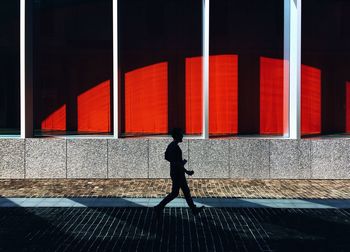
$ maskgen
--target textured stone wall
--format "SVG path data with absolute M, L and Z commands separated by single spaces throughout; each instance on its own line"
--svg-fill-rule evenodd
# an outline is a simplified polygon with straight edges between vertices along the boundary
M 0 178 L 169 178 L 169 164 L 164 158 L 164 151 L 171 138 L 157 139 L 136 138 L 128 139 L 88 139 L 35 138 L 31 139 L 0 139 Z M 188 161 L 187 168 L 195 171 L 194 178 L 267 178 L 310 179 L 350 179 L 350 138 L 292 140 L 284 139 L 241 139 L 185 140 L 180 145 L 183 151 L 183 155 Z

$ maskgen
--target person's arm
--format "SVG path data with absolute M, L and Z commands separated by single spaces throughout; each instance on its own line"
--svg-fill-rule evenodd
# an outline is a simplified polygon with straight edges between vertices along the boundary
M 177 169 L 178 169 L 185 173 L 189 175 L 193 175 L 194 173 L 195 172 L 191 171 L 188 170 L 184 167 L 187 162 L 187 160 L 186 159 L 182 159 L 182 152 L 178 145 L 177 147 L 176 154 L 174 161 L 174 165 L 176 165 Z
M 194 172 L 193 170 L 187 170 L 184 166 L 187 162 L 187 161 L 185 158 L 182 162 L 182 168 L 185 173 L 191 176 L 192 174 L 193 176 Z

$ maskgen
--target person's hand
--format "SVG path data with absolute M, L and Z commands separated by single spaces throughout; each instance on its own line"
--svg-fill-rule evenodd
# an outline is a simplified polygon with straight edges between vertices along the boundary
M 193 170 L 189 171 L 186 173 L 191 176 L 195 173 L 194 172 Z

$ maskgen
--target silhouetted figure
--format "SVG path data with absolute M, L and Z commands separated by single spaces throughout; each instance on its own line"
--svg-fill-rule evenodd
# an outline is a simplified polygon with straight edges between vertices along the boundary
M 172 180 L 172 190 L 170 194 L 169 194 L 156 206 L 154 208 L 157 214 L 160 214 L 166 205 L 168 203 L 172 200 L 178 196 L 180 187 L 185 197 L 186 201 L 188 205 L 191 209 L 193 214 L 197 215 L 204 207 L 197 208 L 192 199 L 188 185 L 186 180 L 185 173 L 192 176 L 195 172 L 187 170 L 183 167 L 187 163 L 187 159 L 182 159 L 182 151 L 178 145 L 178 143 L 182 142 L 183 136 L 182 129 L 178 128 L 174 128 L 171 134 L 174 140 L 169 144 L 166 150 L 165 155 L 165 159 L 170 162 L 170 176 Z

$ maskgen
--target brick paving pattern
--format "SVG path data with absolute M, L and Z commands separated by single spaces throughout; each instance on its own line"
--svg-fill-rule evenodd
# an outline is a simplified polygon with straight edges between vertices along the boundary
M 0 196 L 5 197 L 72 197 L 76 196 L 83 197 L 138 197 L 151 198 L 162 197 L 171 191 L 171 179 L 25 179 L 20 180 L 0 179 Z M 259 180 L 237 179 L 188 179 L 191 192 L 194 197 L 252 198 L 285 198 L 350 199 L 350 180 Z
M 350 209 L 296 209 L 206 208 L 198 217 L 193 217 L 188 208 L 167 208 L 161 217 L 156 218 L 152 208 L 0 208 L 0 251 L 350 251 Z

